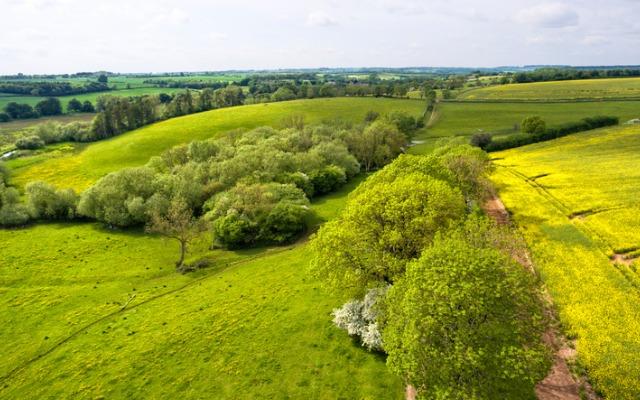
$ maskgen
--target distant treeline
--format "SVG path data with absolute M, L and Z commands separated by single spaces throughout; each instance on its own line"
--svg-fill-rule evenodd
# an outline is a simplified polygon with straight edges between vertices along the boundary
M 22 81 L 18 82 L 0 82 L 0 92 L 23 95 L 42 96 L 59 96 L 98 92 L 110 90 L 109 86 L 105 83 L 97 82 L 89 82 L 82 85 L 74 85 L 69 82 L 43 82 Z
M 62 105 L 59 99 L 55 97 L 50 97 L 37 103 L 35 108 L 28 104 L 22 104 L 15 102 L 8 103 L 0 114 L 0 122 L 8 122 L 13 119 L 28 119 L 37 118 L 41 116 L 50 116 L 59 115 L 63 113 Z M 89 100 L 82 102 L 74 98 L 67 104 L 67 110 L 69 113 L 88 112 L 96 112 L 93 105 Z
M 167 79 L 148 79 L 143 81 L 144 84 L 151 84 L 159 87 L 168 88 L 200 89 L 210 88 L 213 89 L 225 88 L 228 84 L 227 82 L 219 82 L 211 81 L 195 80 L 191 81 L 187 80 L 186 81 L 182 81 Z
M 475 135 L 471 142 L 489 152 L 510 149 L 534 143 L 551 140 L 571 134 L 609 126 L 613 126 L 619 124 L 619 118 L 611 116 L 594 116 L 575 122 L 566 123 L 556 127 L 547 128 L 540 132 L 536 133 L 526 133 L 516 134 L 494 140 L 490 136 L 485 136 L 485 140 L 481 143 L 473 143 L 480 138 Z M 483 136 L 488 134 L 479 134 Z
M 520 72 L 513 74 L 512 81 L 515 83 L 524 83 L 550 81 L 571 80 L 625 77 L 636 77 L 640 76 L 640 69 L 630 69 L 626 68 L 616 69 L 595 69 L 591 70 L 568 68 L 543 68 L 528 72 Z

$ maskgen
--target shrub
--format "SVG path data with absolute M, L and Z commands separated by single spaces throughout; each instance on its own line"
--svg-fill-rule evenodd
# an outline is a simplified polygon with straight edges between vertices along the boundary
M 73 219 L 76 214 L 77 203 L 79 198 L 72 189 L 58 190 L 52 185 L 42 182 L 32 182 L 27 185 L 25 189 L 27 196 L 27 204 L 31 213 L 34 218 L 53 219 Z
M 378 119 L 380 115 L 381 114 L 375 111 L 369 111 L 365 114 L 364 121 L 366 123 L 370 123 Z
M 1 160 L 0 163 L 0 184 L 8 185 L 9 181 L 10 174 L 10 170 Z
M 24 225 L 29 219 L 29 213 L 27 207 L 20 203 L 20 196 L 17 190 L 14 188 L 7 187 L 3 182 L 0 182 L 0 225 L 5 226 L 17 226 Z
M 398 130 L 404 134 L 408 137 L 417 129 L 417 122 L 415 118 L 411 116 L 404 112 L 398 111 L 394 111 L 385 116 L 385 119 L 396 126 Z
M 212 226 L 215 240 L 218 245 L 229 248 L 234 248 L 257 243 L 286 243 L 303 231 L 306 225 L 306 220 L 310 212 L 308 199 L 301 190 L 292 185 L 273 183 L 268 184 L 240 184 L 229 190 L 215 196 L 206 203 L 205 208 L 209 210 L 206 217 L 213 222 Z
M 145 167 L 138 168 L 128 168 L 117 172 L 111 173 L 100 179 L 97 183 L 82 194 L 78 207 L 79 214 L 101 221 L 114 226 L 124 227 L 146 223 L 150 219 L 147 210 L 148 202 L 155 193 L 156 188 L 153 170 Z
M 368 291 L 363 300 L 353 300 L 348 302 L 338 309 L 333 310 L 332 314 L 334 317 L 333 322 L 338 328 L 346 330 L 348 334 L 359 338 L 362 344 L 370 350 L 383 351 L 383 345 L 382 336 L 379 328 L 378 321 L 380 303 L 388 288 L 383 288 L 373 288 Z
M 33 150 L 41 148 L 45 146 L 44 141 L 39 137 L 35 135 L 19 138 L 15 144 L 18 149 Z
M 544 120 L 537 116 L 531 116 L 526 118 L 521 122 L 521 128 L 523 133 L 534 134 L 539 134 L 544 132 L 546 128 L 546 124 Z
M 0 123 L 5 122 L 9 122 L 11 119 L 11 117 L 5 112 L 0 112 Z
M 469 143 L 473 146 L 478 147 L 484 150 L 492 141 L 492 135 L 488 133 L 475 133 L 471 138 Z
M 67 105 L 67 112 L 70 113 L 82 112 L 82 103 L 78 100 L 76 98 L 72 98 Z
M 320 170 L 316 171 L 310 175 L 310 182 L 313 186 L 315 195 L 325 194 L 334 191 L 346 183 L 347 179 L 344 169 L 334 165 L 330 165 Z
M 38 116 L 37 112 L 34 111 L 33 107 L 27 104 L 19 104 L 15 102 L 9 102 L 5 107 L 5 112 L 13 119 L 18 119 L 37 118 Z
M 40 115 L 45 116 L 59 115 L 62 114 L 62 107 L 59 99 L 54 97 L 50 97 L 37 103 L 35 107 L 36 110 Z

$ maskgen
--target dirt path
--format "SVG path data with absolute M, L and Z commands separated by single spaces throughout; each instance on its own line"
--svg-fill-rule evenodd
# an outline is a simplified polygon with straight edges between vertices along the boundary
M 578 379 L 570 372 L 569 365 L 575 360 L 576 352 L 569 344 L 568 340 L 561 334 L 557 326 L 550 326 L 544 335 L 543 341 L 554 350 L 554 364 L 548 375 L 536 385 L 536 395 L 539 400 L 580 400 L 580 389 L 584 388 L 589 399 L 598 399 L 584 379 Z M 496 196 L 487 201 L 483 207 L 488 216 L 501 226 L 510 224 L 509 214 L 501 200 Z M 533 273 L 534 267 L 527 254 L 515 257 L 517 261 Z M 546 311 L 554 321 L 551 298 L 546 294 L 549 306 Z

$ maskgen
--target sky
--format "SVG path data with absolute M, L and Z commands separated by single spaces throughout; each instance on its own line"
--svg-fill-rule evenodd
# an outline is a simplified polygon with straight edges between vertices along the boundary
M 2 19 L 0 39 L 0 74 L 29 73 L 67 73 L 104 70 L 122 72 L 213 71 L 220 70 L 337 67 L 389 67 L 434 66 L 485 67 L 495 66 L 555 64 L 570 65 L 640 65 L 640 0 L 568 0 L 547 2 L 543 0 L 337 0 L 288 1 L 284 0 L 118 0 L 98 1 L 76 0 L 0 0 Z

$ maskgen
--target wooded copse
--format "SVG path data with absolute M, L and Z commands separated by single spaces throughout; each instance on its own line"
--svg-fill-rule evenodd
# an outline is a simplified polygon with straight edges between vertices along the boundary
M 389 367 L 417 389 L 421 398 L 436 399 L 497 398 L 530 398 L 534 386 L 545 374 L 549 365 L 548 350 L 540 340 L 544 329 L 541 300 L 534 280 L 524 268 L 512 259 L 515 239 L 512 232 L 494 226 L 479 210 L 478 205 L 492 190 L 486 179 L 492 168 L 486 153 L 466 145 L 449 145 L 428 156 L 404 155 L 368 179 L 353 193 L 341 215 L 323 226 L 310 242 L 314 254 L 310 272 L 332 290 L 355 297 L 334 312 L 334 322 L 370 349 L 387 353 Z
M 406 149 L 412 131 L 418 125 L 414 117 L 398 112 L 393 112 L 366 123 L 352 125 L 323 125 L 305 126 L 296 118 L 294 126 L 280 130 L 266 127 L 243 133 L 233 132 L 224 137 L 177 146 L 150 160 L 146 166 L 126 169 L 107 175 L 79 196 L 71 191 L 62 191 L 42 182 L 26 185 L 27 203 L 22 205 L 14 189 L 3 186 L 0 190 L 7 197 L 0 205 L 4 211 L 0 224 L 11 226 L 24 224 L 30 219 L 55 219 L 90 218 L 118 227 L 144 225 L 165 215 L 175 198 L 185 202 L 193 214 L 210 222 L 216 245 L 231 248 L 250 246 L 260 243 L 286 243 L 305 230 L 310 216 L 309 199 L 335 190 L 362 171 L 369 171 L 386 165 Z

